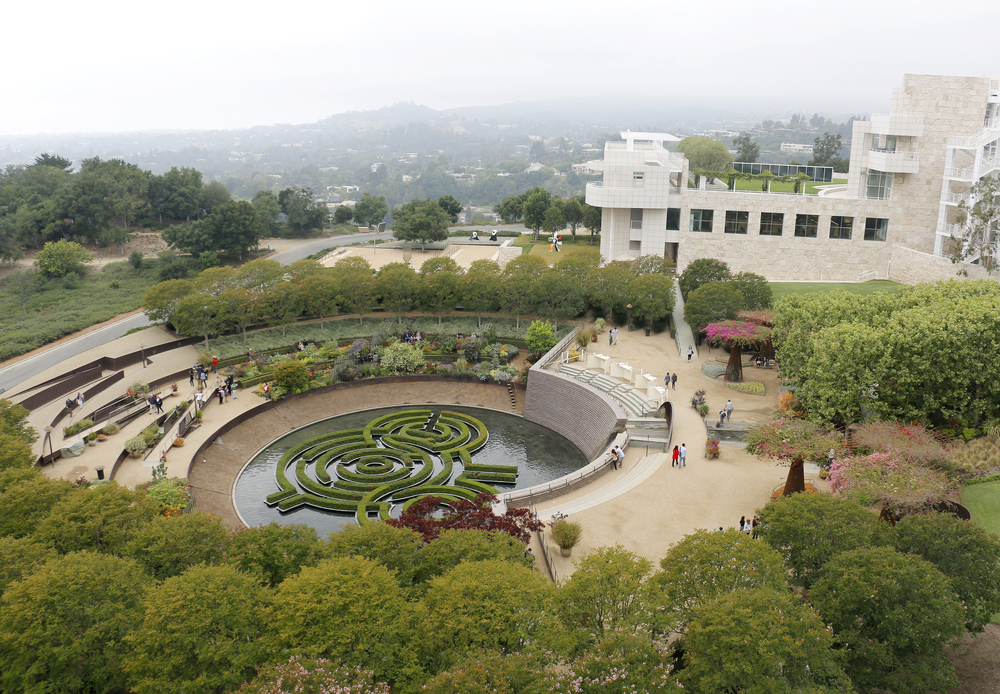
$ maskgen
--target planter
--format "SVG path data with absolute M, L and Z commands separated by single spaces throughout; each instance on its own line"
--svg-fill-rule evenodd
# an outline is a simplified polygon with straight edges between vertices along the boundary
M 173 446 L 176 447 L 181 447 L 183 446 L 185 442 L 183 438 L 177 437 L 173 442 Z
M 571 556 L 572 551 L 572 547 L 566 548 L 564 548 L 560 547 L 560 555 L 564 557 L 567 557 Z
M 708 452 L 706 451 L 705 457 L 709 459 L 714 459 L 719 458 L 720 453 L 716 452 Z
M 130 457 L 136 459 L 140 458 L 142 456 L 142 452 L 132 452 L 134 453 L 130 453 Z
M 97 441 L 102 442 L 106 441 L 107 439 L 106 435 L 102 434 L 98 434 L 97 438 L 96 439 Z

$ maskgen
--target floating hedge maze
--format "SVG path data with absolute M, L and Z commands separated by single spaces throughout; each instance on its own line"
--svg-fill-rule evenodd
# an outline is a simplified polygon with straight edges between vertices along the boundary
M 384 519 L 394 504 L 408 505 L 429 494 L 447 499 L 474 499 L 478 493 L 497 493 L 487 482 L 514 484 L 518 473 L 518 466 L 478 465 L 473 462 L 473 455 L 486 444 L 488 433 L 483 422 L 467 415 L 450 411 L 408 410 L 377 417 L 362 428 L 338 431 L 313 438 L 289 449 L 276 464 L 275 476 L 279 491 L 267 496 L 266 503 L 284 512 L 303 506 L 355 513 L 358 523 L 365 524 L 373 513 Z

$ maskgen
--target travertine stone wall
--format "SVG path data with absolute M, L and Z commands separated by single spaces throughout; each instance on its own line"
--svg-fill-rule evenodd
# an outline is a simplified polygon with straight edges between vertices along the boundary
M 956 264 L 945 258 L 899 246 L 893 246 L 889 279 L 898 283 L 913 284 L 951 279 L 988 279 L 999 280 L 1000 275 L 991 275 L 981 266 L 964 263 Z
M 897 232 L 890 220 L 887 242 L 864 241 L 865 218 L 869 217 L 888 218 L 889 201 L 847 199 L 825 196 L 804 196 L 701 190 L 689 191 L 686 209 L 682 213 L 677 269 L 680 273 L 694 259 L 709 257 L 724 260 L 733 272 L 754 272 L 774 281 L 791 280 L 821 280 L 854 281 L 860 273 L 875 271 L 879 279 L 885 279 L 893 240 Z M 748 234 L 724 234 L 726 210 L 750 212 Z M 760 236 L 760 212 L 784 213 L 782 236 Z M 794 237 L 796 214 L 819 215 L 817 238 Z M 714 214 L 712 233 L 690 231 L 690 209 L 712 209 Z M 830 239 L 829 234 L 832 215 L 854 217 L 852 239 Z
M 574 379 L 543 367 L 572 345 L 576 333 L 575 329 L 551 350 L 530 369 L 524 407 L 524 418 L 555 431 L 573 442 L 588 460 L 592 460 L 600 454 L 615 428 L 625 426 L 626 414 L 609 396 Z

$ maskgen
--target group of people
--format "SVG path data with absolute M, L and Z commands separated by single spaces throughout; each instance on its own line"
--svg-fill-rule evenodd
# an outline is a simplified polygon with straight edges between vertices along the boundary
M 162 414 L 163 411 L 162 406 L 163 401 L 161 397 L 157 394 L 151 394 L 147 401 L 150 406 L 149 414 Z
M 198 390 L 204 390 L 207 386 L 208 373 L 206 369 L 199 364 L 195 363 L 192 367 L 189 373 L 189 382 L 192 387 L 194 387 L 197 380 Z
M 414 343 L 419 342 L 423 340 L 422 334 L 419 330 L 415 331 L 406 330 L 403 334 L 402 340 L 406 343 Z
M 686 466 L 686 459 L 687 453 L 686 444 L 683 443 L 679 446 L 674 446 L 672 453 L 672 467 L 682 467 Z
M 741 531 L 752 535 L 752 537 L 756 539 L 759 535 L 758 528 L 760 524 L 759 516 L 754 515 L 752 519 L 748 519 L 744 516 L 741 517 L 739 526 Z
M 719 412 L 719 420 L 716 425 L 716 428 L 721 428 L 725 422 L 730 421 L 734 407 L 730 399 L 726 404 Z
M 611 448 L 611 462 L 614 470 L 616 471 L 623 468 L 625 456 L 623 449 L 616 444 Z
M 613 328 L 609 330 L 609 345 L 617 345 L 618 335 L 618 328 Z
M 674 374 L 667 372 L 664 379 L 665 388 L 671 388 L 676 389 L 676 385 L 678 378 L 676 371 Z

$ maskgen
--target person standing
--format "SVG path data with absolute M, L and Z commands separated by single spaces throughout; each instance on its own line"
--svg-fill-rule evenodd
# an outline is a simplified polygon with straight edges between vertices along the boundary
M 203 393 L 200 391 L 195 394 L 194 400 L 196 411 L 200 411 L 203 407 L 204 398 Z
M 731 421 L 731 418 L 734 407 L 731 400 L 727 400 L 726 407 L 725 405 L 726 417 L 727 421 Z
M 82 392 L 78 392 L 78 394 L 76 400 L 78 406 L 82 408 L 85 402 L 85 397 Z
M 220 387 L 216 390 L 216 395 L 218 396 L 219 402 L 220 405 L 224 404 L 224 388 Z
M 671 374 L 667 372 L 664 379 L 665 385 L 665 389 L 669 389 L 670 388 L 670 384 Z
M 616 346 L 617 345 L 618 335 L 618 331 L 617 327 L 613 329 L 613 342 Z
M 193 367 L 189 372 L 189 383 L 192 388 L 194 385 L 194 381 L 195 371 Z
M 611 461 L 614 471 L 618 471 L 618 448 L 616 444 L 611 450 Z
M 759 539 L 759 532 L 760 520 L 758 516 L 754 515 L 751 525 L 752 539 Z
M 219 361 L 217 356 L 213 356 L 212 361 L 212 363 L 213 373 L 217 373 L 218 365 Z
M 679 463 L 681 467 L 686 466 L 686 459 L 687 453 L 686 444 L 682 443 L 679 450 Z
M 614 339 L 614 333 L 613 329 L 609 329 L 609 346 L 613 345 Z
M 693 346 L 689 345 L 689 347 L 687 351 L 687 361 L 690 363 L 692 359 L 694 353 Z
M 671 384 L 673 389 L 676 389 L 677 378 L 677 374 L 676 372 L 671 375 Z
M 832 465 L 835 455 L 835 450 L 832 448 L 828 450 L 827 459 L 826 463 L 828 468 Z
M 231 386 L 231 389 L 233 400 L 237 399 L 237 383 L 234 381 Z
M 162 398 L 157 395 L 155 398 L 155 404 L 157 409 L 157 413 L 162 415 L 163 411 L 162 406 L 163 401 Z
M 741 516 L 741 519 L 739 525 L 740 532 L 744 532 L 746 528 L 746 523 L 745 516 Z
M 672 467 L 677 466 L 675 467 L 680 467 L 679 462 L 679 447 L 675 445 L 672 451 Z
M 617 469 L 623 469 L 624 465 L 625 454 L 623 449 L 619 445 L 617 452 Z

